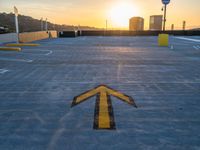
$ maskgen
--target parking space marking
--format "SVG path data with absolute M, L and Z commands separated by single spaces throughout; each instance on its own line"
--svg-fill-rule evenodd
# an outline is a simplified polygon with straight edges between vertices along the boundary
M 199 49 L 195 46 L 192 47 L 196 50 L 197 50 Z
M 96 95 L 96 100 L 94 118 L 94 122 L 93 129 L 97 129 L 95 130 L 102 129 L 114 130 L 116 129 L 115 125 L 113 107 L 112 109 L 112 104 L 110 96 L 111 95 L 135 107 L 137 107 L 132 97 L 126 95 L 109 87 L 105 85 L 100 85 L 95 88 L 90 90 L 83 93 L 78 96 L 74 97 L 71 107 L 73 107 L 79 104 Z
M 4 69 L 0 69 L 0 74 L 3 74 L 9 71 L 10 70 Z
M 174 45 L 171 45 L 170 48 L 172 51 L 174 49 Z
M 46 54 L 44 55 L 49 55 L 53 53 L 53 51 L 51 50 L 47 50 L 50 51 Z
M 193 47 L 195 50 L 199 50 L 200 48 L 200 46 L 198 44 L 197 46 L 193 46 Z
M 173 38 L 180 39 L 190 41 L 196 42 L 200 42 L 200 40 L 196 39 L 187 38 L 183 37 L 175 37 Z
M 29 62 L 27 63 L 33 62 L 33 60 L 27 59 L 20 59 L 6 58 L 1 58 L 0 56 L 0 62 L 1 60 L 6 61 L 10 61 L 23 62 Z
M 47 56 L 53 53 L 53 51 L 52 50 L 34 50 L 34 51 L 25 51 L 20 53 L 24 53 L 24 54 L 33 54 L 33 55 L 47 55 Z M 48 52 L 44 54 L 41 54 L 41 53 L 34 53 L 34 52 Z M 32 52 L 33 52 L 33 53 Z

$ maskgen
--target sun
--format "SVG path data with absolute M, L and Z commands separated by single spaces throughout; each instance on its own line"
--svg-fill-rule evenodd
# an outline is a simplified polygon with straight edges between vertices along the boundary
M 134 16 L 138 14 L 138 10 L 137 9 L 134 5 L 135 4 L 127 3 L 120 3 L 116 5 L 109 11 L 109 17 L 111 21 L 112 27 L 117 28 L 127 28 L 129 24 L 129 19 Z

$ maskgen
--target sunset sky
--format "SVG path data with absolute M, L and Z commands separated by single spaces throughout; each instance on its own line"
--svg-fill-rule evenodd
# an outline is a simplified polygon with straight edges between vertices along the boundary
M 113 29 L 119 28 L 128 29 L 128 19 L 133 16 L 142 16 L 145 20 L 145 29 L 148 29 L 149 23 L 149 16 L 163 14 L 161 10 L 162 6 L 161 0 L 104 0 L 100 1 L 94 0 L 30 0 L 0 0 L 0 12 L 13 12 L 13 8 L 14 4 L 19 10 L 19 13 L 25 15 L 31 16 L 34 18 L 40 19 L 41 17 L 46 18 L 52 23 L 74 25 L 82 25 L 93 26 L 97 27 L 104 28 L 106 20 L 108 20 L 108 28 Z M 200 10 L 199 8 L 200 4 L 200 0 L 171 0 L 171 2 L 168 6 L 167 19 L 167 28 L 170 28 L 171 24 L 175 24 L 175 28 L 181 28 L 184 19 L 187 23 L 187 28 L 200 27 Z

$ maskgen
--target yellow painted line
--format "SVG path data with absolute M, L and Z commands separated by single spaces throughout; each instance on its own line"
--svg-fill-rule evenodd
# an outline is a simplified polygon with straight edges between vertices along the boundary
M 17 47 L 0 47 L 0 50 L 7 51 L 21 51 L 21 48 Z
M 18 47 L 25 46 L 39 46 L 40 44 L 26 43 L 10 43 L 12 44 L 7 44 L 5 45 L 11 47 L 16 46 L 20 46 Z
M 106 91 L 102 91 L 100 94 L 99 110 L 99 116 L 98 125 L 100 129 L 109 129 L 110 127 L 110 120 L 108 106 L 108 102 L 107 95 Z

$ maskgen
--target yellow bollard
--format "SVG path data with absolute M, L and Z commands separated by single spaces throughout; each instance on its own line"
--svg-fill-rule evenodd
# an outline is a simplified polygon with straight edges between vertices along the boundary
M 169 44 L 169 35 L 167 34 L 159 34 L 158 37 L 158 45 L 161 46 L 168 46 Z

